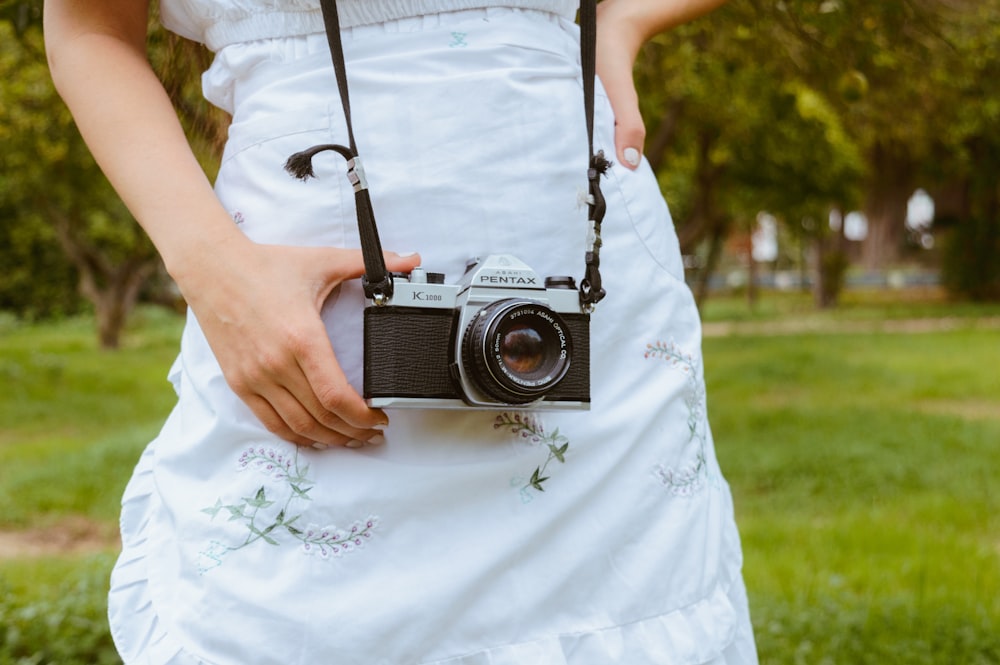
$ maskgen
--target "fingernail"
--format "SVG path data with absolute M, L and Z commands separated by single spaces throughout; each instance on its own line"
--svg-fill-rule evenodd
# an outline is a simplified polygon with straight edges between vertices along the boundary
M 627 163 L 634 167 L 639 165 L 641 156 L 638 150 L 634 148 L 629 147 L 624 150 L 623 153 L 624 158 Z
M 401 258 L 406 258 L 417 255 L 417 252 L 411 252 L 413 251 L 409 252 L 397 253 L 397 256 Z
M 382 434 L 377 434 L 366 441 L 368 446 L 379 446 L 384 444 L 386 440 Z
M 317 450 L 327 450 L 329 447 L 329 445 L 319 442 L 314 442 L 311 447 Z
M 352 440 L 345 443 L 345 447 L 354 449 L 363 447 L 365 444 L 365 442 L 357 440 Z

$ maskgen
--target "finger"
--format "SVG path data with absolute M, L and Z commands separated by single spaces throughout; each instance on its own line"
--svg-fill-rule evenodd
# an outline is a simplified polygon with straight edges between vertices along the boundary
M 318 319 L 316 327 L 303 332 L 289 342 L 304 381 L 285 382 L 293 396 L 306 407 L 317 421 L 336 425 L 338 430 L 347 434 L 356 435 L 366 440 L 378 433 L 378 429 L 388 424 L 388 419 L 383 412 L 371 409 L 348 381 L 337 360 L 323 326 Z
M 641 162 L 645 133 L 644 126 L 639 119 L 638 125 L 634 120 L 627 119 L 616 123 L 615 132 L 615 140 L 616 154 L 620 162 L 628 168 L 635 170 Z
M 608 26 L 604 20 L 598 25 L 597 71 L 608 98 L 615 120 L 615 152 L 618 162 L 631 169 L 635 169 L 640 164 L 645 137 L 645 129 L 639 109 L 638 98 L 633 79 L 633 65 L 636 53 L 641 42 L 639 37 Z
M 645 139 L 645 127 L 638 106 L 638 99 L 630 78 L 628 81 L 615 83 L 608 92 L 608 97 L 611 104 L 615 120 L 615 150 L 618 161 L 628 168 L 633 169 L 637 168 L 640 163 Z
M 339 420 L 338 430 L 366 440 L 379 433 L 390 421 L 384 412 L 369 407 L 361 396 L 348 382 L 332 353 L 328 357 L 333 362 L 324 362 L 313 356 L 300 356 L 300 365 L 308 383 L 307 390 L 313 397 L 308 399 L 314 415 L 320 421 L 333 423 Z
M 323 272 L 316 283 L 317 287 L 315 294 L 317 306 L 321 307 L 335 287 L 345 281 L 358 278 L 366 273 L 363 256 L 361 250 L 350 250 L 338 248 L 323 248 L 319 263 Z M 415 253 L 398 254 L 394 252 L 383 252 L 387 272 L 407 273 L 420 265 L 421 257 Z
M 384 252 L 387 270 L 394 272 L 408 272 L 421 265 L 421 258 L 419 254 L 415 253 L 410 253 L 400 254 L 392 252 Z
M 275 406 L 291 429 L 300 434 L 321 442 L 333 445 L 339 442 L 341 438 L 351 441 L 368 441 L 380 434 L 382 430 L 378 427 L 354 427 L 337 413 L 326 408 L 315 394 L 304 373 L 288 384 L 286 394 L 273 401 Z M 346 389 L 353 392 L 353 388 L 345 383 Z
M 366 273 L 362 251 L 336 248 L 329 248 L 334 257 L 328 264 L 333 281 L 338 282 L 359 277 Z M 420 265 L 420 255 L 416 253 L 407 253 L 401 254 L 393 252 L 383 252 L 383 256 L 387 270 L 391 272 L 407 272 Z
M 265 398 L 259 395 L 249 395 L 243 397 L 244 401 L 258 419 L 268 431 L 291 443 L 302 446 L 310 446 L 313 442 L 309 438 L 298 434 L 291 429 L 284 420 Z
M 286 350 L 256 366 L 252 372 L 235 381 L 234 390 L 247 404 L 268 430 L 294 443 L 307 445 L 316 442 L 332 445 L 342 445 L 349 441 L 368 441 L 381 432 L 370 427 L 354 427 L 322 405 L 300 365 L 300 356 L 309 356 L 309 347 L 313 346 L 328 354 L 328 360 L 322 364 L 333 368 L 329 382 L 349 391 L 360 399 L 347 382 L 334 357 L 324 327 L 317 318 L 310 330 L 294 329 L 286 334 Z
M 321 422 L 310 409 L 306 408 L 301 400 L 288 391 L 281 391 L 268 398 L 271 404 L 290 430 L 299 437 L 303 437 L 311 443 L 319 443 L 330 447 L 339 446 L 358 447 L 379 436 L 380 432 L 376 430 L 364 430 L 352 427 L 336 416 L 327 413 L 328 423 Z
M 273 397 L 269 399 L 256 395 L 248 399 L 247 403 L 270 432 L 296 445 L 307 446 L 320 450 L 338 447 L 356 448 L 381 445 L 386 441 L 381 430 L 356 430 L 345 425 L 347 433 L 327 427 L 313 419 L 290 394 L 286 393 L 283 398 L 277 399 Z

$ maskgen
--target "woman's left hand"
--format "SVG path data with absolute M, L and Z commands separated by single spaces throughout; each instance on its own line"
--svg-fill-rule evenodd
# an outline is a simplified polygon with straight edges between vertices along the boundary
M 639 109 L 638 98 L 633 77 L 633 66 L 642 45 L 655 35 L 669 28 L 691 20 L 723 4 L 726 0 L 604 0 L 597 5 L 597 73 L 606 92 L 615 117 L 615 155 L 618 162 L 630 169 L 637 168 L 641 160 L 646 131 Z
M 633 66 L 639 50 L 645 40 L 644 31 L 629 21 L 627 12 L 617 10 L 620 3 L 607 0 L 598 4 L 596 65 L 597 73 L 606 92 L 615 118 L 615 156 L 618 162 L 630 169 L 636 169 L 640 163 L 645 137 L 645 126 L 639 110 L 638 97 L 633 78 Z

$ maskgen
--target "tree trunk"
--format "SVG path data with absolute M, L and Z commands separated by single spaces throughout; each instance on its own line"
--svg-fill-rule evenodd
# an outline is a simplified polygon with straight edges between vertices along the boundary
M 134 308 L 143 285 L 155 269 L 155 262 L 129 259 L 112 274 L 105 277 L 105 284 L 103 289 L 93 291 L 92 300 L 95 306 L 99 342 L 102 349 L 116 349 L 120 347 L 121 335 L 127 322 L 128 316 Z
M 718 135 L 705 130 L 700 133 L 698 139 L 698 158 L 695 175 L 695 188 L 692 207 L 689 214 L 677 228 L 678 238 L 682 254 L 689 255 L 694 253 L 698 245 L 707 238 L 710 246 L 704 267 L 698 272 L 694 288 L 696 301 L 700 304 L 707 298 L 710 279 L 721 255 L 725 239 L 729 230 L 729 221 L 717 212 L 714 203 L 715 191 L 722 174 L 722 169 L 711 161 L 711 151 Z M 669 119 L 665 117 L 664 122 L 669 124 Z M 680 113 L 679 105 L 675 112 Z
M 47 206 L 59 243 L 79 274 L 79 287 L 81 294 L 94 305 L 99 344 L 104 349 L 117 349 L 120 345 L 120 338 L 129 314 L 135 305 L 143 285 L 155 271 L 159 261 L 155 254 L 151 255 L 147 249 L 142 248 L 115 265 L 96 247 L 84 239 L 74 229 L 82 224 L 54 207 Z
M 728 228 L 727 224 L 720 222 L 712 225 L 709 241 L 709 252 L 702 270 L 698 274 L 698 278 L 695 290 L 695 300 L 699 307 L 704 304 L 708 297 L 710 281 L 720 258 Z
M 658 172 L 669 149 L 673 145 L 679 126 L 679 122 L 685 105 L 682 99 L 674 99 L 668 106 L 662 116 L 656 130 L 648 142 L 645 151 L 647 160 L 654 172 Z
M 1000 301 L 1000 187 L 996 176 L 1000 152 L 993 143 L 977 137 L 967 143 L 973 162 L 979 166 L 970 174 L 962 190 L 965 195 L 964 210 L 957 210 L 958 216 L 951 218 L 951 229 L 946 240 L 942 278 L 948 290 L 955 294 L 978 301 Z
M 677 230 L 680 247 L 683 254 L 692 254 L 699 243 L 707 236 L 716 233 L 716 227 L 721 225 L 723 231 L 728 231 L 728 226 L 720 220 L 714 205 L 715 191 L 722 174 L 722 169 L 712 163 L 710 155 L 717 136 L 705 130 L 699 134 L 698 158 L 694 178 L 695 186 L 691 211 Z
M 813 239 L 814 269 L 813 293 L 815 306 L 820 309 L 830 309 L 837 305 L 844 281 L 844 277 L 848 263 L 845 252 L 836 238 L 826 237 L 817 237 Z
M 868 185 L 868 197 L 864 207 L 868 222 L 868 234 L 862 244 L 862 265 L 869 270 L 881 269 L 899 260 L 905 236 L 905 224 L 908 201 L 914 190 L 913 166 L 904 146 L 879 142 L 874 145 L 869 153 L 869 166 L 871 173 Z
M 812 291 L 815 305 L 820 309 L 829 309 L 837 306 L 844 285 L 846 273 L 850 263 L 848 256 L 848 246 L 843 222 L 832 234 L 822 233 L 812 239 L 813 269 Z M 837 206 L 836 211 L 843 219 L 842 210 Z

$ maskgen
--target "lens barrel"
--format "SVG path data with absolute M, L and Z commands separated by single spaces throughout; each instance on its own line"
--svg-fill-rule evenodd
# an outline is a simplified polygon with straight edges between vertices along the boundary
M 572 357 L 572 340 L 566 323 L 558 314 L 541 303 L 520 299 L 504 299 L 491 303 L 480 310 L 467 327 L 462 342 L 462 359 L 468 379 L 484 393 L 495 399 L 512 404 L 522 404 L 541 399 L 561 381 L 569 369 Z

